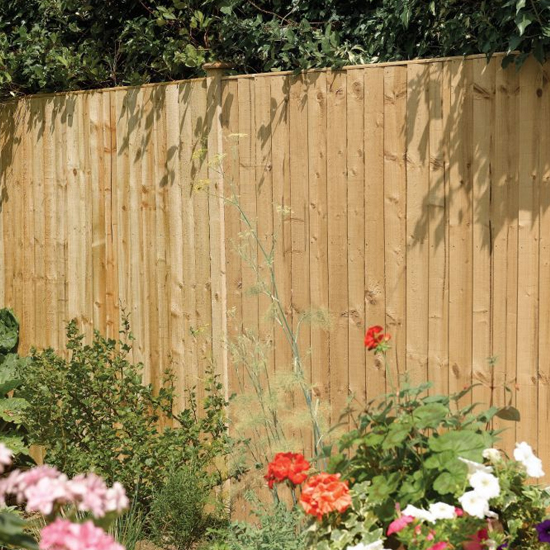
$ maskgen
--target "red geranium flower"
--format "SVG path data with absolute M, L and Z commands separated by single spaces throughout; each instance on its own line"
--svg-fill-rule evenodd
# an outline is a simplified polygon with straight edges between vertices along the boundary
M 392 337 L 388 334 L 383 334 L 383 327 L 379 326 L 372 326 L 367 329 L 364 342 L 366 347 L 369 351 L 375 349 L 381 344 L 388 341 Z
M 301 504 L 307 514 L 316 516 L 319 521 L 323 516 L 333 511 L 344 512 L 351 504 L 351 498 L 348 487 L 347 481 L 340 481 L 340 474 L 332 474 L 323 473 L 310 477 L 303 487 L 300 499 Z
M 273 461 L 269 463 L 267 473 L 264 477 L 268 483 L 270 490 L 275 483 L 282 482 L 287 479 L 295 485 L 301 484 L 307 477 L 307 470 L 311 467 L 309 463 L 302 454 L 289 452 L 287 453 L 277 453 Z

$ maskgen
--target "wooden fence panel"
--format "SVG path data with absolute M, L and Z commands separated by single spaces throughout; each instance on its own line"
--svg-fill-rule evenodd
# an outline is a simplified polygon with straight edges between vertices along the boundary
M 227 360 L 225 342 L 248 329 L 272 343 L 267 372 L 272 376 L 291 372 L 291 353 L 283 333 L 266 316 L 270 300 L 251 291 L 267 269 L 255 273 L 247 260 L 261 258 L 254 244 L 238 255 L 235 250 L 247 241 L 238 211 L 231 205 L 222 206 L 220 193 L 237 197 L 268 249 L 275 234 L 273 253 L 280 304 L 295 329 L 302 314 L 328 309 L 331 328 L 302 323 L 299 342 L 313 396 L 328 405 L 334 422 L 352 393 L 361 403 L 390 389 L 383 363 L 363 348 L 364 328 L 378 323 L 391 333 L 390 371 L 394 380 L 407 370 L 414 381 L 430 380 L 437 392 L 458 391 L 472 382 L 479 382 L 472 399 L 500 405 L 516 402 L 525 419 L 502 438 L 509 449 L 516 438 L 528 440 L 550 460 L 550 450 L 545 433 L 549 401 L 550 322 L 549 169 L 547 150 L 550 139 L 548 70 L 529 60 L 520 72 L 501 68 L 498 56 L 488 66 L 482 57 L 382 64 L 337 71 L 311 71 L 299 76 L 285 73 L 190 80 L 185 82 L 27 98 L 0 106 L 0 305 L 12 307 L 21 321 L 21 352 L 35 345 L 63 349 L 65 322 L 75 317 L 89 338 L 94 327 L 112 337 L 118 334 L 122 312 L 128 314 L 136 340 L 132 359 L 145 362 L 146 379 L 159 387 L 168 368 L 176 372 L 179 407 L 185 404 L 184 389 L 196 385 L 202 395 L 205 370 L 210 363 L 226 376 L 230 392 L 253 389 Z M 304 438 L 305 450 L 311 452 L 311 440 Z M 300 436 L 302 427 L 297 423 L 292 434 Z

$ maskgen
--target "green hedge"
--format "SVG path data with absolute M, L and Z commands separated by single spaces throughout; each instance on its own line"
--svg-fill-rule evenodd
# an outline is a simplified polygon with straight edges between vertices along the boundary
M 57 91 L 186 78 L 201 74 L 200 66 L 207 60 L 231 61 L 238 72 L 256 72 L 354 64 L 369 62 L 479 53 L 491 54 L 497 51 L 520 51 L 516 61 L 521 64 L 531 52 L 541 63 L 550 53 L 550 0 L 179 0 L 3 0 L 0 4 L 0 96 L 49 91 Z

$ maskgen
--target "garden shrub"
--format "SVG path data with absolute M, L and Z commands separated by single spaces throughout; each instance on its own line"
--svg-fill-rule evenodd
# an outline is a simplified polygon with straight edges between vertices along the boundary
M 166 480 L 163 487 L 155 493 L 151 508 L 149 519 L 153 539 L 160 547 L 184 550 L 190 548 L 203 537 L 208 527 L 212 527 L 221 522 L 227 513 L 221 506 L 221 502 L 212 501 L 212 491 L 209 483 L 205 481 L 203 472 L 197 471 L 191 467 L 183 467 L 171 473 Z M 210 504 L 212 511 L 208 512 L 206 507 Z
M 229 474 L 216 466 L 218 461 L 229 453 L 232 444 L 226 429 L 226 402 L 221 392 L 221 384 L 211 371 L 207 373 L 205 395 L 201 415 L 194 390 L 188 391 L 188 407 L 180 413 L 174 413 L 174 377 L 168 373 L 162 387 L 157 391 L 142 382 L 142 364 L 132 364 L 128 359 L 132 338 L 126 323 L 119 341 L 108 339 L 96 332 L 90 345 L 86 344 L 74 321 L 67 328 L 67 359 L 50 349 L 42 351 L 33 350 L 30 360 L 21 373 L 25 382 L 22 391 L 30 403 L 24 418 L 31 442 L 46 447 L 46 461 L 70 475 L 83 471 L 92 471 L 102 475 L 109 483 L 116 479 L 122 483 L 132 498 L 148 510 L 154 492 L 162 487 L 170 471 L 185 466 L 200 472 L 204 483 L 211 487 L 220 485 Z

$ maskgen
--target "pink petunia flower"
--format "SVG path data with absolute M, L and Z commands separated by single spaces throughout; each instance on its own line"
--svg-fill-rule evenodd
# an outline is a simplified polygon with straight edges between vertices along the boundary
M 388 528 L 387 533 L 387 537 L 402 530 L 409 524 L 414 521 L 413 516 L 403 515 L 391 522 Z

